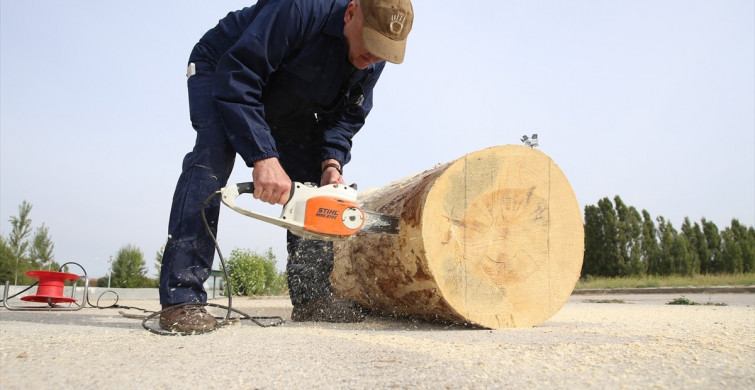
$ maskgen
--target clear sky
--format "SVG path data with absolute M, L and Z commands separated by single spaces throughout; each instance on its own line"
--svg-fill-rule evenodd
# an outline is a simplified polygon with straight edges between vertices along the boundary
M 523 134 L 539 133 L 540 148 L 564 170 L 582 207 L 619 194 L 625 203 L 663 217 L 679 229 L 684 218 L 713 220 L 722 230 L 735 218 L 747 226 L 755 226 L 755 3 L 751 0 L 496 0 L 465 2 L 414 0 L 416 18 L 403 65 L 388 64 L 375 92 L 375 108 L 354 141 L 353 161 L 345 167 L 345 178 L 366 190 L 490 146 L 519 143 Z M 229 11 L 252 4 L 245 1 L 170 0 L 152 1 L 45 1 L 3 0 L 0 4 L 0 233 L 7 237 L 21 201 L 31 202 L 33 228 L 46 224 L 54 243 L 56 262 L 79 261 L 93 278 L 107 274 L 109 257 L 127 243 L 142 248 L 152 275 L 155 255 L 166 239 L 169 207 L 183 156 L 193 145 L 193 131 L 189 123 L 185 71 L 188 54 L 199 37 Z M 285 231 L 222 209 L 219 238 L 225 256 L 235 247 L 263 251 L 272 247 L 281 270 L 285 262 Z M 238 159 L 231 182 L 251 181 L 251 171 Z M 261 211 L 277 216 L 279 208 L 259 206 Z

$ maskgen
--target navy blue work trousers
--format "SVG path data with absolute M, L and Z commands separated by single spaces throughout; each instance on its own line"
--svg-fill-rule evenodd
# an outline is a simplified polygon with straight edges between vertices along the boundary
M 196 74 L 188 79 L 190 114 L 192 125 L 196 132 L 196 141 L 193 150 L 185 156 L 173 199 L 169 222 L 169 237 L 163 255 L 159 290 L 161 305 L 189 302 L 206 303 L 207 295 L 203 286 L 211 272 L 215 251 L 214 241 L 207 231 L 201 215 L 203 204 L 210 195 L 226 185 L 233 168 L 236 153 L 226 136 L 218 111 L 212 98 L 212 82 L 214 69 L 208 65 L 196 63 Z M 288 257 L 286 265 L 291 301 L 295 305 L 330 295 L 331 291 L 329 276 L 333 266 L 333 252 L 332 243 L 323 241 L 303 239 L 287 232 L 287 245 Z M 281 165 L 293 181 L 319 183 L 321 172 L 313 136 L 314 114 L 310 123 L 300 121 L 296 126 L 288 128 L 275 127 L 274 135 Z M 217 196 L 205 209 L 206 218 L 212 232 L 217 237 L 220 200 Z M 255 224 L 250 221 L 250 229 Z

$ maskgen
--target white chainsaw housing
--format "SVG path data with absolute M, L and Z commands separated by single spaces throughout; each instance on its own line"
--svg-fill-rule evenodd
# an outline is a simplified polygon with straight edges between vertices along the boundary
M 317 188 L 313 183 L 305 183 L 293 182 L 290 200 L 284 205 L 279 217 L 273 217 L 244 208 L 236 204 L 236 199 L 243 193 L 253 192 L 253 187 L 244 188 L 241 193 L 239 184 L 226 186 L 221 191 L 221 201 L 235 211 L 253 218 L 282 227 L 301 237 L 333 241 L 343 239 L 355 233 L 362 227 L 365 217 L 363 211 L 357 205 L 357 190 L 349 186 L 338 184 L 332 184 Z M 350 207 L 345 208 L 339 218 L 345 229 L 353 232 L 346 234 L 333 234 L 327 231 L 313 231 L 311 227 L 305 224 L 307 217 L 307 204 L 310 200 L 324 197 L 351 205 Z

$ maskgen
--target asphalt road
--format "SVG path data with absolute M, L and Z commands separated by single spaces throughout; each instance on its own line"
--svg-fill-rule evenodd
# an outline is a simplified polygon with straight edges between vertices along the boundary
M 476 329 L 402 319 L 370 317 L 360 324 L 286 323 L 277 327 L 259 327 L 248 319 L 207 334 L 190 336 L 160 336 L 143 329 L 141 321 L 119 314 L 142 315 L 141 311 L 87 308 L 74 312 L 12 311 L 0 308 L 0 386 L 3 390 L 55 388 L 108 389 L 131 389 L 138 386 L 154 389 L 195 388 L 241 389 L 520 389 L 755 389 L 755 293 L 682 295 L 701 305 L 667 305 L 681 294 L 576 295 L 553 317 L 537 327 L 498 330 Z M 234 307 L 252 316 L 281 316 L 289 319 L 291 307 L 287 298 L 234 299 Z M 156 310 L 159 306 L 155 300 L 127 300 L 118 304 Z M 213 303 L 224 304 L 225 300 L 217 299 Z

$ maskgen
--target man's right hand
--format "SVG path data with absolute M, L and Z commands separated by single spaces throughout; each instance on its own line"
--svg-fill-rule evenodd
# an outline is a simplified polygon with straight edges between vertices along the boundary
M 254 190 L 253 197 L 271 204 L 284 204 L 289 200 L 292 182 L 290 178 L 280 164 L 277 158 L 268 158 L 270 159 L 259 160 L 254 163 L 253 176 Z

